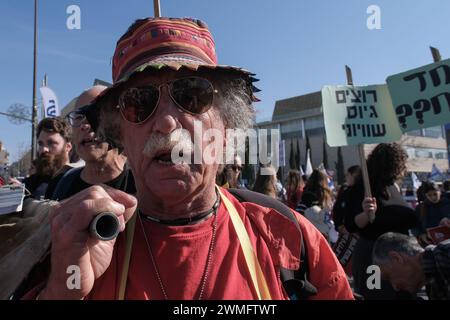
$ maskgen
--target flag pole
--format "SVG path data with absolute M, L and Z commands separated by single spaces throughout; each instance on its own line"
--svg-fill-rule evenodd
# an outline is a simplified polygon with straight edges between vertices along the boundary
M 370 184 L 369 176 L 368 172 L 366 158 L 365 160 L 364 144 L 358 144 L 358 149 L 361 167 L 361 171 L 363 179 L 364 185 L 365 197 L 369 197 L 372 198 L 372 194 Z M 353 82 L 352 71 L 350 67 L 346 65 L 345 67 L 346 71 L 347 83 L 348 85 L 353 86 L 354 84 Z M 371 220 L 375 219 L 371 216 Z
M 34 47 L 33 70 L 33 86 L 32 109 L 32 129 L 31 152 L 31 160 L 34 160 L 36 156 L 36 142 L 37 118 L 37 113 L 38 111 L 36 93 L 36 80 L 37 58 L 37 35 L 38 13 L 38 0 L 34 0 Z
M 42 81 L 42 87 L 47 87 L 48 80 L 47 75 L 46 73 L 44 76 L 44 79 Z M 45 118 L 45 107 L 43 103 L 42 102 L 41 111 L 41 120 Z
M 153 0 L 154 6 L 154 14 L 155 18 L 157 18 L 161 17 L 160 2 L 159 0 Z

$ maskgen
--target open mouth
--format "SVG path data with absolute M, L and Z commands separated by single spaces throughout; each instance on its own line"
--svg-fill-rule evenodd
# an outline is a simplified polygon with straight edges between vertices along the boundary
M 161 151 L 156 153 L 156 154 L 153 158 L 154 161 L 156 161 L 161 164 L 167 165 L 171 165 L 178 164 L 180 161 L 179 160 L 175 159 L 175 163 L 172 158 L 172 154 L 171 150 L 161 150 Z M 180 151 L 179 155 L 179 159 L 183 158 L 184 153 L 182 152 L 184 151 Z M 180 162 L 182 163 L 184 162 L 182 161 Z
M 172 158 L 171 156 L 171 152 L 167 150 L 159 152 L 155 155 L 154 160 L 161 164 L 169 165 L 173 164 Z

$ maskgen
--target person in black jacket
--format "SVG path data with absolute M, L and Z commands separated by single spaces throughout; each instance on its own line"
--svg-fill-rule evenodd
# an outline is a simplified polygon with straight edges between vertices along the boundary
M 341 187 L 339 191 L 335 202 L 332 211 L 332 216 L 335 226 L 336 231 L 340 234 L 347 234 L 348 232 L 345 227 L 344 223 L 344 219 L 346 208 L 346 200 L 348 192 L 351 186 L 353 186 L 358 178 L 361 172 L 360 166 L 356 165 L 349 167 L 346 173 L 345 178 L 345 184 Z
M 447 180 L 443 182 L 443 192 L 442 197 L 446 198 L 450 200 L 450 180 Z
M 399 297 L 387 281 L 381 281 L 381 289 L 370 290 L 367 285 L 367 279 L 371 274 L 367 272 L 367 268 L 373 264 L 371 254 L 375 240 L 381 235 L 387 232 L 393 232 L 408 234 L 410 229 L 415 228 L 418 222 L 414 211 L 403 199 L 399 187 L 396 183 L 406 172 L 407 153 L 397 143 L 391 144 L 379 144 L 368 157 L 367 164 L 372 194 L 373 198 L 364 198 L 364 186 L 362 178 L 358 180 L 348 193 L 346 215 L 344 221 L 345 226 L 348 231 L 358 233 L 360 237 L 353 254 L 353 274 L 355 291 L 366 299 L 396 299 Z

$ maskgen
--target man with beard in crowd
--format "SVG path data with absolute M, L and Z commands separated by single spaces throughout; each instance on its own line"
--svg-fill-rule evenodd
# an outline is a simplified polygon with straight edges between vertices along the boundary
M 24 180 L 25 186 L 34 199 L 40 199 L 45 197 L 50 180 L 54 177 L 57 179 L 62 177 L 65 171 L 70 170 L 69 161 L 69 153 L 72 148 L 71 140 L 71 129 L 61 118 L 44 118 L 38 125 L 37 130 L 38 156 L 35 163 L 35 173 Z M 55 177 L 56 173 L 59 176 Z

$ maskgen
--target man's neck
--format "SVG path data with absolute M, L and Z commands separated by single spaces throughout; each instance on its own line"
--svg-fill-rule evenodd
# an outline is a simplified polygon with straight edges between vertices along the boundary
M 194 193 L 199 196 L 192 199 L 180 199 L 174 202 L 160 199 L 150 199 L 146 193 L 146 196 L 138 196 L 139 207 L 143 215 L 147 215 L 153 218 L 167 221 L 188 218 L 193 218 L 203 214 L 211 209 L 217 201 L 218 194 L 216 194 L 215 185 L 213 187 L 203 191 Z
M 108 154 L 103 157 L 99 159 L 92 161 L 87 161 L 85 166 L 81 173 L 81 179 L 90 184 L 95 184 L 104 183 L 112 180 L 116 178 L 123 172 L 125 163 L 126 161 L 124 157 L 120 155 L 112 155 Z

